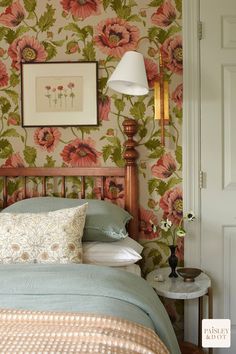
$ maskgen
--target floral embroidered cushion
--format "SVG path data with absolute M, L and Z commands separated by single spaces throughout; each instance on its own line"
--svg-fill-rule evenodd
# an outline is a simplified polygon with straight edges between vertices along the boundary
M 0 213 L 0 263 L 82 263 L 82 246 L 81 242 L 85 221 L 87 208 L 87 204 L 72 208 L 62 209 L 55 211 L 44 213 Z

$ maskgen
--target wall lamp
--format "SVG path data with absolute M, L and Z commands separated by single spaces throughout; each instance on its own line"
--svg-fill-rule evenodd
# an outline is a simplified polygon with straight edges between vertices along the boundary
M 148 94 L 149 90 L 143 55 L 141 53 L 134 51 L 127 51 L 123 56 L 109 79 L 107 83 L 108 87 L 116 91 L 127 95 L 140 96 Z M 164 79 L 163 64 L 161 55 L 160 53 L 159 68 L 159 80 L 154 83 L 154 118 L 160 120 L 161 126 L 161 144 L 165 146 L 165 141 L 164 126 L 168 123 L 169 119 L 169 92 L 168 81 Z

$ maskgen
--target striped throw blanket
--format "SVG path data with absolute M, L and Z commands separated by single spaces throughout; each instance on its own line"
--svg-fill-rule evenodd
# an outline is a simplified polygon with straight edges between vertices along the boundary
M 29 354 L 36 353 L 48 353 L 52 354 L 67 353 L 131 354 L 135 353 L 150 354 L 167 354 L 169 353 L 165 346 L 153 330 L 136 323 L 111 316 L 96 315 L 81 313 L 52 312 L 17 310 L 8 310 L 2 309 L 0 312 L 0 353 L 14 354 L 19 353 Z

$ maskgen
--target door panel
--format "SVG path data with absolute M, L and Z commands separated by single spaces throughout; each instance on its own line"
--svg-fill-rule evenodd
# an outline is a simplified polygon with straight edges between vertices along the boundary
M 230 318 L 232 322 L 232 344 L 230 349 L 216 349 L 214 353 L 236 353 L 235 337 L 236 333 L 236 204 L 236 0 L 200 0 L 200 18 L 203 23 L 203 38 L 200 43 L 201 65 L 201 170 L 206 173 L 206 185 L 201 194 L 201 260 L 202 268 L 206 270 L 213 280 L 214 308 L 214 318 Z

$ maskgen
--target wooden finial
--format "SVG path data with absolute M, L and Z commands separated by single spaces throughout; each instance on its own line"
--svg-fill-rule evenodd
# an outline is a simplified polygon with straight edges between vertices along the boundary
M 139 155 L 136 149 L 137 142 L 133 138 L 138 130 L 137 122 L 133 119 L 128 118 L 123 121 L 124 133 L 128 138 L 124 143 L 125 149 L 123 156 L 125 160 L 125 167 L 126 171 L 125 176 L 125 180 L 126 190 L 129 190 L 129 193 L 126 193 L 125 198 L 125 207 L 128 212 L 134 217 L 129 223 L 128 228 L 129 236 L 135 239 L 138 239 L 139 231 L 139 218 L 138 214 L 139 206 L 139 195 L 138 176 L 138 172 L 137 165 L 136 161 Z

